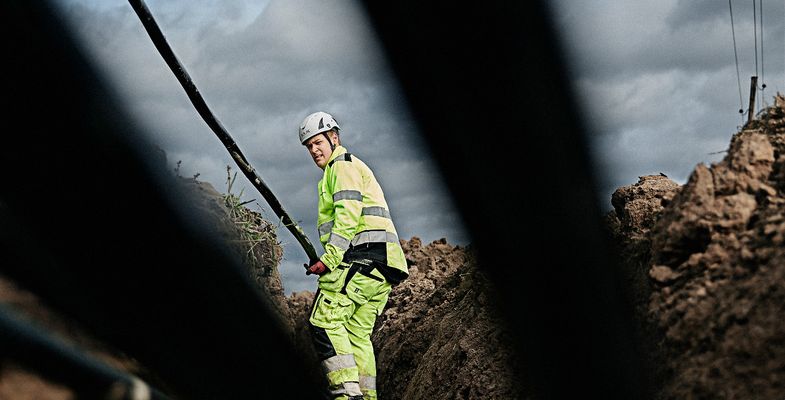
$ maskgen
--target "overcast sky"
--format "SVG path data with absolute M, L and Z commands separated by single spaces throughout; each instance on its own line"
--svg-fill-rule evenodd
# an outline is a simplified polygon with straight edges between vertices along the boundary
M 207 102 L 293 218 L 297 220 L 316 245 L 316 186 L 321 174 L 295 136 L 303 117 L 319 109 L 333 114 L 341 126 L 344 144 L 372 167 L 384 189 L 400 238 L 420 237 L 427 242 L 445 237 L 453 244 L 467 244 L 469 239 L 436 171 L 365 14 L 350 0 L 231 0 L 149 1 L 149 6 L 165 35 Z M 720 160 L 729 140 L 741 122 L 728 3 L 720 0 L 597 1 L 551 1 L 557 31 L 568 53 L 572 82 L 590 129 L 590 142 L 601 186 L 598 195 L 604 209 L 610 209 L 609 196 L 616 187 L 634 183 L 640 175 L 662 172 L 682 184 L 697 163 Z M 83 42 L 86 50 L 128 104 L 130 113 L 152 132 L 152 137 L 167 153 L 171 167 L 181 159 L 181 175 L 198 177 L 225 192 L 226 165 L 236 168 L 224 148 L 195 111 L 176 79 L 162 60 L 126 0 L 56 0 L 59 7 Z M 778 91 L 785 92 L 784 2 L 764 2 L 763 63 L 766 101 Z M 752 1 L 733 1 L 743 102 L 747 102 L 750 76 L 755 74 Z M 289 232 L 282 228 L 278 230 L 285 252 L 281 270 L 286 292 L 316 289 L 315 278 L 303 276 L 304 254 Z M 274 215 L 240 172 L 235 192 L 244 187 L 245 200 L 256 198 L 270 221 Z
M 591 129 L 590 143 L 602 181 L 600 194 L 604 207 L 609 207 L 610 194 L 619 186 L 633 184 L 640 175 L 664 173 L 682 185 L 697 164 L 719 161 L 725 154 L 713 154 L 727 149 L 731 137 L 742 123 L 730 16 L 728 0 L 587 1 L 551 1 L 557 29 L 568 53 L 574 86 Z M 758 69 L 765 73 L 764 99 L 769 105 L 777 91 L 785 94 L 785 33 L 783 26 L 785 2 L 763 0 L 763 49 L 758 25 Z M 747 108 L 751 75 L 755 75 L 755 41 L 753 21 L 753 1 L 732 0 L 743 104 Z

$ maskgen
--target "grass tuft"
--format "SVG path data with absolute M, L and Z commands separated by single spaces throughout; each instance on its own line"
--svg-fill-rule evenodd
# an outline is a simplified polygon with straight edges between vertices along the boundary
M 273 246 L 259 246 L 264 243 L 274 243 L 278 244 L 274 226 L 262 218 L 262 213 L 250 209 L 245 206 L 256 199 L 241 201 L 243 190 L 236 195 L 231 192 L 237 177 L 237 171 L 232 174 L 231 167 L 227 165 L 226 169 L 227 173 L 227 191 L 223 196 L 225 206 L 229 209 L 231 220 L 239 229 L 241 233 L 241 240 L 247 247 L 246 255 L 247 261 L 252 265 L 262 266 L 261 276 L 270 276 L 275 263 L 265 262 L 277 258 L 273 251 L 270 255 Z M 265 259 L 260 260 L 260 256 Z

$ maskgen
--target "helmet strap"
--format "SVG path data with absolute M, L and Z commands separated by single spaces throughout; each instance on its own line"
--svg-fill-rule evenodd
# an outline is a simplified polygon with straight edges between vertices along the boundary
M 331 151 L 334 151 L 336 147 L 335 145 L 328 134 L 328 132 L 332 132 L 330 131 L 325 131 L 327 132 L 322 132 L 322 133 L 325 137 L 330 145 L 331 149 Z

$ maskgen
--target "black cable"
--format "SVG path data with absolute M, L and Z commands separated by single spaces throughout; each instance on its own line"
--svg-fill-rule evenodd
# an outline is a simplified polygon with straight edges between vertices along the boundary
M 132 399 L 143 398 L 153 400 L 167 400 L 170 398 L 156 389 L 151 387 L 136 377 L 111 366 L 83 351 L 66 343 L 31 323 L 22 319 L 10 309 L 0 305 L 0 357 L 13 360 L 30 370 L 67 387 L 75 392 L 78 398 Z
M 740 77 L 739 66 L 736 41 L 734 24 L 731 0 L 728 0 L 730 15 L 732 32 L 734 53 L 735 61 L 737 76 L 737 81 L 739 96 L 740 107 L 739 112 L 741 116 L 743 125 L 743 116 L 744 112 L 743 105 L 743 99 L 741 86 L 740 81 Z
M 270 188 L 252 166 L 229 133 L 211 111 L 183 65 L 178 60 L 153 16 L 143 0 L 129 0 L 130 4 L 138 16 L 154 45 L 181 85 L 199 114 L 226 148 L 243 173 L 264 198 L 283 224 L 292 234 L 302 247 L 308 257 L 311 264 L 319 259 L 315 249 L 303 230 L 288 214 Z

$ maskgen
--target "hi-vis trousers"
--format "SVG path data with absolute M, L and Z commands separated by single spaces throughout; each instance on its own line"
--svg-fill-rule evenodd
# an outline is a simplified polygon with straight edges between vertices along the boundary
M 355 263 L 351 265 L 344 264 L 319 278 L 319 286 L 310 315 L 310 324 L 313 341 L 329 384 L 329 390 L 334 399 L 377 399 L 376 388 L 376 369 L 374 352 L 370 337 L 377 317 L 383 310 L 392 287 L 379 272 L 364 265 Z

